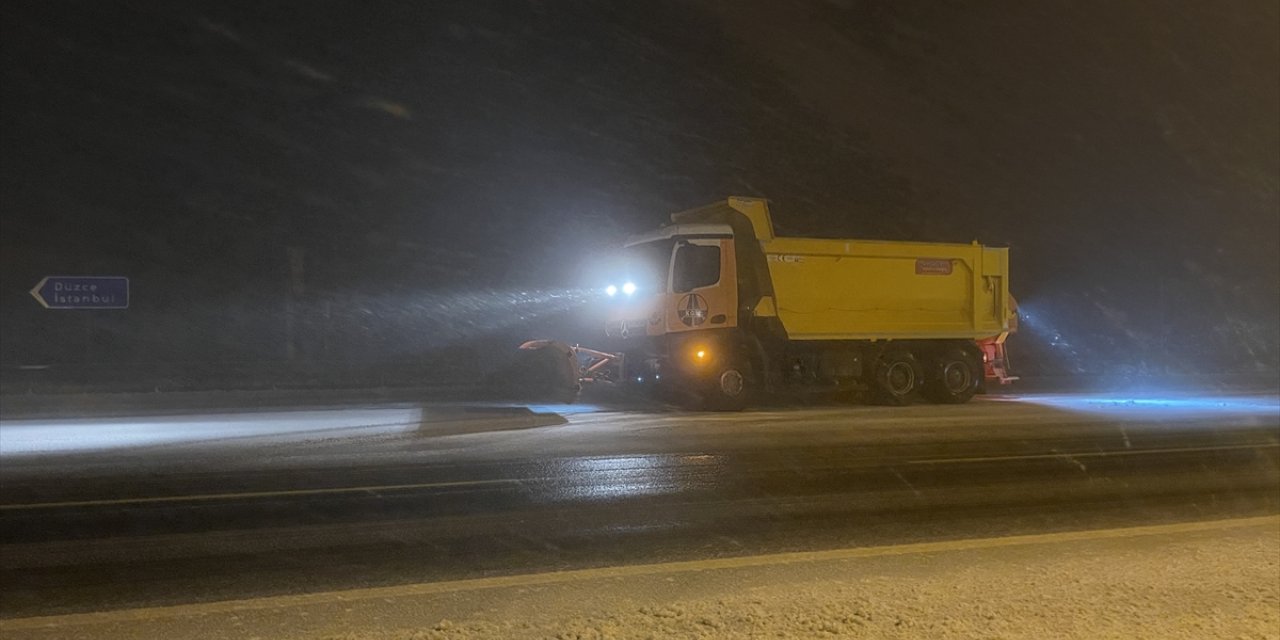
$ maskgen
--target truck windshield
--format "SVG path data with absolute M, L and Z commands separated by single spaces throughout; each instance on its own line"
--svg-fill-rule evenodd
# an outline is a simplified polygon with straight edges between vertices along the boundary
M 673 283 L 674 292 L 681 293 L 716 284 L 720 278 L 720 248 L 716 246 L 706 246 L 681 243 L 677 248 L 674 264 Z
M 654 293 L 666 292 L 666 277 L 671 258 L 671 252 L 674 245 L 674 240 L 662 240 L 629 246 L 623 250 L 621 279 L 634 283 L 639 291 Z

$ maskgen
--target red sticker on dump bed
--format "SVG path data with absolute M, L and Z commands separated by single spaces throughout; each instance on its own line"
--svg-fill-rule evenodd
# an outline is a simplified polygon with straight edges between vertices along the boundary
M 917 259 L 915 269 L 916 275 L 950 275 L 952 272 L 952 260 L 948 259 Z

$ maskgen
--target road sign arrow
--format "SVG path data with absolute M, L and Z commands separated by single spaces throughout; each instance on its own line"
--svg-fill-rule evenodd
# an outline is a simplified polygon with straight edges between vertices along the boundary
M 39 281 L 30 291 L 30 293 L 37 301 L 41 306 L 47 309 L 50 307 L 48 303 L 41 294 L 41 291 L 48 281 L 48 277 L 46 276 Z

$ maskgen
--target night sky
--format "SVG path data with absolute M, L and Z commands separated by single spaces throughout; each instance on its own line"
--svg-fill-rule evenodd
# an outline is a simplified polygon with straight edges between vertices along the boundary
M 1022 340 L 1024 372 L 1195 372 L 1276 370 L 1280 363 L 1280 2 L 1249 0 L 1229 2 L 720 2 L 50 3 L 9 1 L 0 6 L 2 69 L 0 165 L 0 297 L 3 364 L 286 360 L 280 319 L 292 283 L 288 247 L 303 256 L 299 358 L 396 361 L 497 331 L 505 337 L 538 331 L 569 303 L 548 299 L 590 284 L 592 257 L 627 233 L 661 224 L 667 213 L 732 195 L 769 197 L 783 234 L 969 242 L 1011 246 L 1014 292 L 1030 314 Z M 42 310 L 26 292 L 42 275 L 71 274 L 128 275 L 133 281 L 133 309 L 93 314 Z

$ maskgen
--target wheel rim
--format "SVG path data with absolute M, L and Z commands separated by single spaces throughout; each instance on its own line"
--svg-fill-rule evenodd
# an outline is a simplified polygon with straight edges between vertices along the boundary
M 914 369 L 908 362 L 895 362 L 888 367 L 885 378 L 887 389 L 895 395 L 905 395 L 911 391 L 914 387 L 916 378 Z
M 721 391 L 726 397 L 736 397 L 740 395 L 744 389 L 745 383 L 743 376 L 738 370 L 731 369 L 725 371 L 721 374 L 719 382 Z
M 973 377 L 969 367 L 966 363 L 959 361 L 951 361 L 944 366 L 942 378 L 945 386 L 947 390 L 953 393 L 961 393 L 965 391 L 970 387 Z

